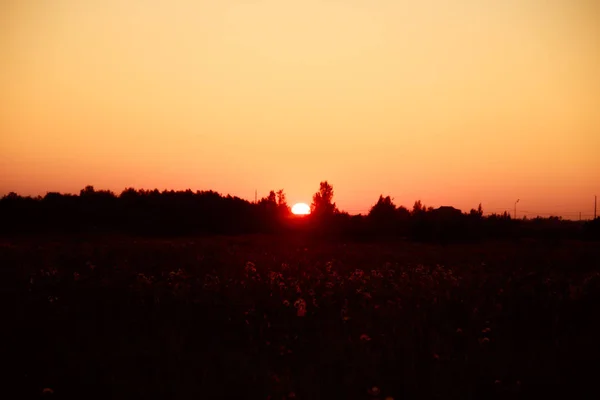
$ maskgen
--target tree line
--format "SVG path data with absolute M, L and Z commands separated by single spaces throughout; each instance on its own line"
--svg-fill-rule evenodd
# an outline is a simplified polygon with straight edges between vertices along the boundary
M 271 234 L 306 233 L 316 237 L 336 237 L 360 240 L 379 240 L 398 237 L 422 241 L 451 242 L 511 238 L 541 238 L 552 242 L 573 238 L 599 239 L 600 218 L 583 223 L 563 220 L 557 217 L 514 220 L 508 213 L 484 215 L 482 205 L 465 213 L 452 207 L 427 207 L 418 200 L 411 209 L 394 204 L 393 198 L 380 196 L 367 215 L 352 215 L 338 209 L 334 200 L 333 186 L 324 180 L 313 196 L 310 215 L 303 217 L 292 216 L 284 190 L 270 191 L 269 195 L 254 203 L 241 198 L 212 191 L 165 191 L 127 188 L 118 195 L 108 190 L 97 190 L 92 186 L 85 187 L 78 195 L 50 192 L 42 197 L 24 197 L 12 192 L 0 199 L 0 234 L 60 233 L 116 233 L 155 236 L 194 235 L 231 235 L 260 233 Z

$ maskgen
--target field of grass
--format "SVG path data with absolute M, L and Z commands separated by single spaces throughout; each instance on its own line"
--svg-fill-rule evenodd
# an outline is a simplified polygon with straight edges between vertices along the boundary
M 600 331 L 600 246 L 596 243 L 566 243 L 553 247 L 535 242 L 440 246 L 401 242 L 373 244 L 333 243 L 265 236 L 161 240 L 120 237 L 104 238 L 5 238 L 0 241 L 0 264 L 3 270 L 3 290 L 9 300 L 2 330 L 6 379 L 19 398 L 51 397 L 104 398 L 166 398 L 188 399 L 228 398 L 294 399 L 512 398 L 551 397 L 596 392 Z

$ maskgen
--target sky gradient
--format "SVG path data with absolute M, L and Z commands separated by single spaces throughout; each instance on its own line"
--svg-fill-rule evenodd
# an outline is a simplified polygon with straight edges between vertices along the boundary
M 600 12 L 600 2 L 592 0 L 421 0 L 314 0 L 292 1 L 270 0 L 164 0 L 0 0 L 0 195 L 13 191 L 23 195 L 43 195 L 48 191 L 78 193 L 86 184 L 119 192 L 125 188 L 214 190 L 253 200 L 255 188 L 262 197 L 271 189 L 285 189 L 290 203 L 309 201 L 323 179 L 333 184 L 338 207 L 351 213 L 366 212 L 380 194 L 393 196 L 396 203 L 410 207 L 417 198 L 432 206 L 453 205 L 466 211 L 481 202 L 486 212 L 510 210 L 518 197 L 519 209 L 533 213 L 591 217 L 595 193 L 600 195 Z

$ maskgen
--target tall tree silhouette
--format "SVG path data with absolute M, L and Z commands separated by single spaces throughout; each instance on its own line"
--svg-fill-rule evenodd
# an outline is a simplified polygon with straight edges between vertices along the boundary
M 417 200 L 414 204 L 412 210 L 412 215 L 418 215 L 426 211 L 426 207 L 422 204 L 421 200 Z
M 368 214 L 368 218 L 374 233 L 379 235 L 384 234 L 391 234 L 397 226 L 396 206 L 389 196 L 383 197 L 381 194 L 376 204 L 372 206 Z
M 279 206 L 283 206 L 287 205 L 286 198 L 286 196 L 282 188 L 276 192 L 277 199 L 277 203 Z
M 287 203 L 286 197 L 285 193 L 283 189 L 281 189 L 276 192 L 277 202 L 278 209 L 281 216 L 288 216 L 291 212 L 291 210 Z
M 272 205 L 276 205 L 277 203 L 277 197 L 275 191 L 271 190 L 269 193 L 268 197 L 261 199 L 261 202 L 264 202 Z
M 381 194 L 376 204 L 372 206 L 369 212 L 369 217 L 377 217 L 382 216 L 385 218 L 393 218 L 396 209 L 396 205 L 393 202 L 389 195 L 384 198 Z
M 313 200 L 311 206 L 311 214 L 317 218 L 322 217 L 330 216 L 334 214 L 338 211 L 336 205 L 333 201 L 334 192 L 333 187 L 326 181 L 321 181 L 319 191 L 313 195 Z
M 275 218 L 278 210 L 277 197 L 275 191 L 271 190 L 268 196 L 261 199 L 258 204 L 260 209 L 262 210 L 262 218 L 265 220 L 270 220 L 272 223 Z

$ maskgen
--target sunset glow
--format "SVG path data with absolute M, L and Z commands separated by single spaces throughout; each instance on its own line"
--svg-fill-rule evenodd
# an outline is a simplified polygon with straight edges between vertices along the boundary
M 87 185 L 120 193 L 124 188 L 213 190 L 251 200 L 283 187 L 288 198 L 309 198 L 323 179 L 334 185 L 336 206 L 352 214 L 367 213 L 380 194 L 392 196 L 396 204 L 410 207 L 418 198 L 429 206 L 451 205 L 466 211 L 482 202 L 485 213 L 512 210 L 518 197 L 519 216 L 556 214 L 571 218 L 592 216 L 594 194 L 600 195 L 600 111 L 600 2 L 563 0 L 544 2 L 536 0 L 476 1 L 328 0 L 285 1 L 193 0 L 154 1 L 82 0 L 27 1 L 7 0 L 0 3 L 0 197 L 12 191 L 25 195 L 43 195 L 50 190 L 74 194 Z
M 292 213 L 296 215 L 306 215 L 310 214 L 310 206 L 304 203 L 296 203 L 292 208 Z

